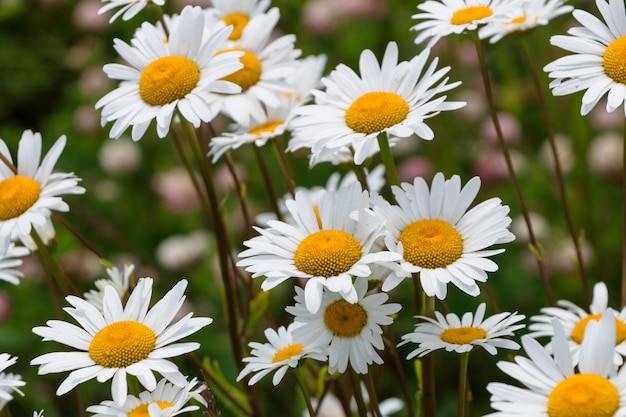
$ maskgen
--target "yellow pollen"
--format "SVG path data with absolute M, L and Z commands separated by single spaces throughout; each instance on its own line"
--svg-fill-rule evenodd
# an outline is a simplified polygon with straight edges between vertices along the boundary
M 589 321 L 593 320 L 598 321 L 602 318 L 602 314 L 591 314 L 580 320 L 574 327 L 571 334 L 572 339 L 577 343 L 580 344 L 582 343 L 587 325 Z M 615 317 L 616 333 L 616 344 L 622 343 L 626 338 L 626 324 L 621 320 Z
M 526 15 L 522 15 L 513 19 L 509 22 L 507 23 L 512 24 L 521 24 L 525 22 L 527 20 L 527 16 Z
M 296 343 L 294 344 L 290 344 L 283 348 L 275 352 L 272 361 L 274 363 L 281 362 L 292 358 L 302 353 L 303 351 L 303 345 L 300 343 Z
M 487 337 L 487 332 L 483 328 L 477 327 L 461 327 L 457 328 L 450 328 L 443 331 L 440 336 L 441 340 L 447 343 L 460 345 L 471 344 L 474 340 L 483 339 Z
M 626 84 L 626 36 L 618 38 L 609 44 L 604 52 L 603 61 L 603 67 L 606 75 L 618 83 Z
M 339 299 L 326 307 L 324 314 L 324 323 L 327 329 L 336 336 L 349 338 L 357 336 L 366 325 L 368 316 L 366 311 L 359 303 L 351 304 L 343 299 Z
M 244 49 L 236 48 L 226 49 L 218 52 L 218 54 L 231 51 L 243 51 L 244 55 L 240 57 L 240 61 L 243 65 L 243 68 L 221 79 L 223 80 L 232 82 L 240 86 L 243 92 L 244 92 L 257 83 L 260 79 L 262 70 L 260 61 L 255 54 Z
M 183 98 L 195 88 L 200 78 L 200 71 L 196 63 L 188 58 L 180 56 L 167 56 L 156 59 L 145 67 L 142 72 L 139 81 L 139 93 L 142 99 L 148 104 L 154 106 L 163 106 Z
M 168 401 L 156 401 L 149 403 L 144 403 L 138 406 L 133 409 L 128 413 L 128 417 L 150 417 L 148 410 L 149 405 L 153 404 L 157 404 L 161 410 L 174 406 L 175 405 Z
M 296 268 L 301 271 L 313 276 L 323 277 L 327 278 L 336 276 L 349 270 L 361 258 L 362 250 L 360 243 L 349 233 L 339 230 L 322 230 L 309 235 L 302 240 L 298 246 L 294 254 L 294 261 Z
M 0 181 L 0 220 L 5 221 L 19 216 L 24 213 L 38 201 L 41 191 L 41 187 L 39 183 L 30 177 L 18 175 L 15 175 Z
M 243 31 L 249 21 L 248 15 L 242 13 L 234 12 L 223 17 L 223 21 L 225 22 L 226 26 L 233 25 L 233 30 L 229 36 L 229 40 L 236 40 L 240 39 Z
M 261 135 L 264 133 L 274 133 L 277 127 L 278 127 L 284 124 L 284 121 L 278 120 L 280 121 L 275 121 L 267 122 L 257 126 L 249 131 L 250 134 L 257 135 Z
M 548 417 L 613 417 L 618 408 L 620 401 L 620 396 L 616 387 L 606 378 L 596 374 L 575 374 L 561 381 L 552 391 L 548 398 Z
M 88 352 L 91 359 L 97 364 L 107 368 L 120 368 L 129 366 L 146 358 L 155 349 L 156 341 L 156 337 L 153 331 L 149 327 L 142 323 L 135 321 L 118 321 L 110 324 L 102 328 L 93 338 L 90 344 Z
M 369 134 L 380 132 L 405 120 L 409 112 L 409 106 L 405 99 L 393 92 L 368 92 L 355 100 L 348 108 L 345 113 L 345 119 L 346 125 L 354 131 L 360 133 Z
M 461 236 L 455 228 L 445 221 L 437 219 L 421 219 L 407 226 L 400 234 L 399 240 L 402 244 L 404 253 L 404 259 L 416 266 L 428 269 L 444 268 L 459 259 L 463 252 L 463 241 Z
M 454 25 L 458 25 L 469 24 L 477 20 L 483 19 L 492 15 L 494 13 L 489 6 L 471 6 L 466 8 L 458 10 L 454 13 L 449 22 Z

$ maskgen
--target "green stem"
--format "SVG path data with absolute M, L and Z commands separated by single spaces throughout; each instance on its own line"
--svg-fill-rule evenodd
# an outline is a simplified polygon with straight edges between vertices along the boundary
M 362 165 L 359 165 L 353 164 L 353 168 L 359 182 L 360 183 L 363 190 L 369 191 L 369 185 L 367 179 L 367 175 L 365 169 Z
M 368 374 L 364 375 L 363 377 L 369 397 L 369 402 L 370 408 L 375 417 L 382 417 L 382 414 L 380 410 L 378 398 L 376 388 L 373 380 L 372 373 L 371 365 Z
M 249 212 L 246 199 L 245 198 L 246 194 L 245 187 L 240 181 L 237 175 L 236 169 L 234 164 L 230 153 L 226 151 L 225 158 L 226 164 L 231 175 L 233 179 L 235 187 L 237 191 L 238 198 L 244 221 L 245 230 L 252 230 L 252 221 Z
M 391 333 L 389 338 L 384 338 L 384 342 L 392 359 L 397 376 L 398 376 L 406 407 L 407 407 L 408 415 L 412 417 L 414 415 L 413 406 L 413 402 L 409 391 L 406 377 L 400 356 L 399 355 L 396 344 L 394 342 L 395 338 L 391 332 L 393 331 L 393 327 L 389 325 L 388 330 Z
M 381 132 L 377 138 L 380 150 L 380 154 L 384 165 L 386 170 L 387 179 L 390 186 L 394 185 L 398 186 L 400 183 L 397 170 L 393 156 L 391 150 L 387 134 L 385 132 Z
M 422 360 L 423 399 L 424 413 L 424 417 L 436 417 L 436 395 L 435 372 L 435 358 L 433 352 L 424 356 Z M 426 296 L 422 289 L 422 292 L 424 300 L 422 303 L 423 315 L 427 317 L 434 317 L 435 298 Z M 414 282 L 418 280 L 413 277 Z
M 311 398 L 309 393 L 306 387 L 306 384 L 304 380 L 304 376 L 302 374 L 301 368 L 295 368 L 294 371 L 298 385 L 302 394 L 304 400 L 310 417 L 316 417 L 316 412 L 311 402 Z
M 56 220 L 60 222 L 65 228 L 67 230 L 88 249 L 99 258 L 101 259 L 105 258 L 103 254 L 81 234 L 63 217 L 57 212 L 53 210 L 52 214 Z
M 458 404 L 458 410 L 457 417 L 464 417 L 465 415 L 466 396 L 468 383 L 467 378 L 467 373 L 469 358 L 470 351 L 464 353 L 460 356 L 459 379 Z
M 359 377 L 349 364 L 349 377 L 351 385 L 353 397 L 356 403 L 359 415 L 359 417 L 367 417 L 367 408 L 363 398 L 359 381 Z
M 269 142 L 278 164 L 279 169 L 289 191 L 293 198 L 295 195 L 295 183 L 293 173 L 289 169 L 287 162 L 284 156 L 284 150 L 280 149 L 276 140 L 272 138 Z
M 262 176 L 264 180 L 269 197 L 272 208 L 277 217 L 280 221 L 283 217 L 278 204 L 279 199 L 273 181 L 263 154 L 260 148 L 256 146 L 253 146 L 254 151 L 257 162 L 261 171 Z
M 47 273 L 54 277 L 59 287 L 64 295 L 70 295 L 68 294 L 79 295 L 76 289 L 73 285 L 70 280 L 57 261 L 51 254 L 48 248 L 44 243 L 34 228 L 31 231 L 31 236 L 37 247 L 41 263 Z

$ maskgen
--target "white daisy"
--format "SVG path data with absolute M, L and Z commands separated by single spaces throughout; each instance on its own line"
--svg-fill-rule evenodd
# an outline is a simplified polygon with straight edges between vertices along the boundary
M 192 400 L 206 406 L 206 402 L 203 398 L 201 394 L 207 387 L 203 384 L 197 386 L 198 382 L 195 377 L 191 381 L 187 382 L 182 386 L 177 386 L 170 383 L 163 379 L 158 382 L 155 389 L 151 392 L 147 391 L 141 392 L 138 397 L 133 395 L 128 395 L 122 405 L 117 404 L 113 401 L 107 400 L 102 402 L 98 405 L 89 406 L 86 411 L 94 413 L 92 417 L 146 416 L 147 417 L 170 417 L 197 410 L 201 407 L 194 405 L 186 405 Z
M 484 250 L 492 245 L 511 242 L 515 237 L 508 229 L 511 222 L 508 206 L 502 206 L 500 198 L 490 198 L 467 211 L 479 191 L 480 179 L 474 176 L 462 189 L 460 177 L 456 175 L 446 181 L 442 173 L 436 173 L 430 189 L 423 178 L 416 178 L 413 184 L 404 183 L 399 187 L 393 186 L 392 190 L 398 205 L 392 205 L 378 195 L 374 209 L 386 223 L 388 234 L 385 238 L 387 248 L 402 255 L 402 261 L 391 275 L 384 281 L 383 290 L 388 291 L 394 288 L 404 279 L 417 272 L 426 295 L 444 299 L 447 293 L 447 284 L 451 283 L 469 295 L 476 296 L 481 292 L 476 282 L 486 282 L 488 272 L 495 272 L 499 266 L 487 257 L 502 253 L 504 249 Z
M 6 404 L 13 399 L 13 393 L 16 392 L 21 395 L 25 395 L 17 388 L 26 385 L 22 380 L 20 375 L 4 372 L 8 367 L 15 364 L 17 360 L 17 357 L 12 357 L 6 353 L 2 353 L 0 356 L 0 410 L 2 410 Z
M 414 42 L 418 44 L 431 37 L 427 46 L 431 47 L 443 37 L 453 34 L 459 34 L 477 29 L 479 25 L 495 22 L 506 22 L 511 20 L 511 14 L 520 3 L 521 0 L 427 0 L 416 7 L 423 12 L 412 15 L 413 19 L 422 21 L 410 29 L 419 32 Z
M 240 52 L 215 54 L 225 47 L 231 28 L 223 28 L 208 36 L 203 13 L 199 7 L 186 6 L 178 17 L 170 19 L 169 37 L 164 39 L 162 29 L 145 22 L 133 40 L 132 46 L 118 39 L 114 41 L 116 50 L 130 65 L 106 64 L 103 69 L 110 78 L 122 81 L 117 89 L 107 94 L 96 103 L 96 108 L 102 108 L 102 123 L 114 121 L 109 136 L 118 139 L 128 127 L 132 125 L 132 138 L 136 141 L 142 137 L 152 121 L 156 120 L 158 137 L 164 137 L 168 132 L 173 115 L 176 111 L 197 128 L 201 122 L 211 121 L 218 111 L 212 104 L 214 93 L 235 93 L 241 91 L 238 86 L 220 79 L 240 69 L 242 65 L 238 60 Z
M 369 264 L 397 260 L 397 255 L 385 251 L 371 252 L 375 240 L 382 236 L 382 225 L 371 212 L 368 191 L 362 191 L 358 182 L 335 192 L 320 191 L 316 204 L 302 192 L 296 193 L 295 199 L 286 202 L 292 223 L 269 221 L 265 229 L 254 227 L 261 234 L 243 243 L 250 249 L 240 252 L 238 266 L 243 266 L 255 277 L 266 276 L 261 288 L 268 291 L 289 278 L 303 278 L 307 280 L 305 290 L 307 308 L 314 313 L 320 308 L 323 287 L 338 293 L 351 303 L 356 302 L 357 296 L 351 279 L 356 276 L 370 276 Z
M 280 16 L 277 8 L 272 8 L 265 14 L 260 14 L 252 18 L 243 29 L 241 36 L 238 40 L 230 41 L 223 51 L 239 51 L 244 53 L 240 59 L 243 64 L 243 68 L 222 79 L 236 83 L 241 89 L 240 93 L 227 95 L 221 94 L 212 94 L 222 113 L 231 118 L 237 123 L 246 126 L 250 126 L 250 119 L 262 120 L 264 116 L 264 107 L 278 107 L 280 95 L 290 91 L 286 81 L 295 71 L 298 65 L 296 60 L 301 53 L 299 49 L 294 49 L 295 36 L 290 34 L 270 41 L 271 36 Z
M 295 306 L 287 306 L 286 311 L 295 316 L 295 322 L 300 322 L 304 324 L 293 331 L 294 337 L 306 344 L 315 344 L 327 350 L 328 356 L 329 373 L 345 373 L 348 363 L 356 373 L 364 374 L 368 372 L 368 365 L 375 363 L 380 364 L 384 362 L 376 351 L 384 348 L 381 326 L 390 325 L 394 320 L 390 317 L 401 309 L 401 305 L 394 303 L 385 304 L 388 299 L 388 295 L 384 293 L 377 293 L 366 295 L 368 284 L 367 277 L 358 277 L 354 284 L 357 295 L 357 301 L 350 303 L 342 298 L 339 294 L 327 291 L 323 292 L 321 306 L 318 312 L 312 314 L 306 307 L 305 293 L 300 287 L 296 287 Z
M 578 363 L 581 347 L 584 340 L 586 327 L 590 321 L 599 321 L 605 312 L 609 310 L 608 303 L 608 289 L 602 281 L 594 285 L 592 301 L 588 312 L 568 300 L 557 300 L 558 307 L 548 307 L 540 309 L 543 314 L 530 317 L 532 324 L 529 325 L 529 336 L 535 338 L 547 336 L 554 337 L 553 319 L 558 319 L 565 331 L 574 363 Z M 626 356 L 626 306 L 615 316 L 616 336 L 616 347 L 613 357 L 616 364 L 621 364 Z M 551 350 L 551 342 L 546 348 Z
M 57 140 L 40 162 L 42 149 L 42 138 L 40 134 L 25 130 L 19 142 L 17 165 L 11 168 L 0 161 L 0 239 L 6 239 L 17 240 L 30 234 L 33 225 L 43 225 L 50 217 L 52 211 L 69 211 L 69 207 L 60 196 L 68 194 L 84 194 L 85 189 L 77 185 L 80 180 L 71 173 L 51 173 L 66 144 L 66 137 L 62 136 Z M 4 141 L 0 139 L 0 153 L 13 165 L 12 157 Z
M 53 224 L 49 216 L 44 223 L 40 225 L 35 223 L 33 226 L 36 234 L 37 234 L 44 245 L 49 246 L 53 243 L 56 237 L 56 232 Z M 37 244 L 30 234 L 20 236 L 20 241 L 32 254 L 39 250 Z
M 360 76 L 347 66 L 341 64 L 321 81 L 326 87 L 325 91 L 314 91 L 315 104 L 299 107 L 291 124 L 294 133 L 287 149 L 293 151 L 303 147 L 310 147 L 315 159 L 315 154 L 336 150 L 345 147 L 353 148 L 355 164 L 360 165 L 377 147 L 377 137 L 382 131 L 393 137 L 407 138 L 414 134 L 428 141 L 434 137 L 433 131 L 424 123 L 425 119 L 435 116 L 442 111 L 458 109 L 466 103 L 446 101 L 446 96 L 441 94 L 457 86 L 460 82 L 448 84 L 448 77 L 444 78 L 451 67 L 436 70 L 438 57 L 427 66 L 429 50 L 425 50 L 408 62 L 398 62 L 398 48 L 396 42 L 389 42 L 380 66 L 372 51 L 364 50 L 360 57 Z
M 72 371 L 57 389 L 57 395 L 63 395 L 79 384 L 93 378 L 102 383 L 112 378 L 112 397 L 117 405 L 123 404 L 127 395 L 127 374 L 134 375 L 147 390 L 153 391 L 157 385 L 153 371 L 157 371 L 170 382 L 181 387 L 186 384 L 185 378 L 174 363 L 166 359 L 196 350 L 200 345 L 194 342 L 172 343 L 193 333 L 212 322 L 211 318 L 192 318 L 192 312 L 176 322 L 171 323 L 185 300 L 184 292 L 188 281 L 183 280 L 176 284 L 162 299 L 149 309 L 153 281 L 149 278 L 142 278 L 138 283 L 124 306 L 113 286 L 106 286 L 103 302 L 103 312 L 98 311 L 92 304 L 78 297 L 69 296 L 65 299 L 73 306 L 64 310 L 78 322 L 80 327 L 63 321 L 49 320 L 46 327 L 35 327 L 32 331 L 47 341 L 55 341 L 71 347 L 76 351 L 50 353 L 39 356 L 31 361 L 31 365 L 40 365 L 38 372 L 42 374 Z
M 222 20 L 226 26 L 233 25 L 233 31 L 228 39 L 232 40 L 237 40 L 241 37 L 243 30 L 251 19 L 266 12 L 271 2 L 270 0 L 212 0 L 212 7 L 206 9 L 207 16 L 210 22 Z
M 565 0 L 524 0 L 516 10 L 512 12 L 512 19 L 504 22 L 500 21 L 489 23 L 478 30 L 480 39 L 489 39 L 489 43 L 496 43 L 505 36 L 512 33 L 526 31 L 541 25 L 547 25 L 552 19 L 572 11 L 574 6 L 564 5 Z
M 42 410 L 38 412 L 34 411 L 33 413 L 33 417 L 44 417 L 44 413 L 43 415 L 44 410 Z
M 243 359 L 247 364 L 237 377 L 237 381 L 241 380 L 251 373 L 255 373 L 248 382 L 248 385 L 253 385 L 271 372 L 276 371 L 272 379 L 273 385 L 278 385 L 289 368 L 296 368 L 305 358 L 311 358 L 320 361 L 326 361 L 326 355 L 322 353 L 320 348 L 300 342 L 300 339 L 293 337 L 293 330 L 301 325 L 301 323 L 294 322 L 287 327 L 281 326 L 277 331 L 270 328 L 266 329 L 264 333 L 269 343 L 250 342 L 251 356 Z
M 556 97 L 586 90 L 582 98 L 581 115 L 587 115 L 603 96 L 608 93 L 606 109 L 609 113 L 621 106 L 626 97 L 626 72 L 623 65 L 626 55 L 626 12 L 623 0 L 596 0 L 596 4 L 605 22 L 603 22 L 585 10 L 573 10 L 573 17 L 584 26 L 571 28 L 567 31 L 571 36 L 560 35 L 552 36 L 550 43 L 575 54 L 559 58 L 544 67 L 550 78 L 554 78 L 550 85 L 552 92 Z
M 134 272 L 135 266 L 131 263 L 124 264 L 123 273 L 120 273 L 119 269 L 114 266 L 107 268 L 106 272 L 109 278 L 100 279 L 95 282 L 96 290 L 93 289 L 84 294 L 84 299 L 96 307 L 99 311 L 103 312 L 103 300 L 106 286 L 111 286 L 115 289 L 120 299 L 124 299 L 128 294 L 131 282 L 131 277 L 134 277 Z
M 527 335 L 522 336 L 522 344 L 529 358 L 517 356 L 514 362 L 499 362 L 498 366 L 502 371 L 520 382 L 524 388 L 496 382 L 489 383 L 486 388 L 491 394 L 491 407 L 498 411 L 487 416 L 492 417 L 530 416 L 539 417 L 582 417 L 586 416 L 609 417 L 626 416 L 626 366 L 617 373 L 617 366 L 612 362 L 615 334 L 614 320 L 608 313 L 602 321 L 590 324 L 587 329 L 578 369 L 574 367 L 563 330 L 557 321 L 555 325 L 554 352 L 553 357 L 534 339 Z
M 524 324 L 515 324 L 525 319 L 524 315 L 506 312 L 496 314 L 484 320 L 485 308 L 485 303 L 481 303 L 474 314 L 467 312 L 460 318 L 456 314 L 450 313 L 445 316 L 439 312 L 435 310 L 435 319 L 423 316 L 416 317 L 425 321 L 417 324 L 413 332 L 403 335 L 402 341 L 398 346 L 404 345 L 408 343 L 415 343 L 420 345 L 408 355 L 406 359 L 411 359 L 417 356 L 421 357 L 438 349 L 444 349 L 449 352 L 463 353 L 469 352 L 476 347 L 480 346 L 492 355 L 497 354 L 497 348 L 516 350 L 520 348 L 519 344 L 504 337 L 513 336 L 515 331 L 524 327 Z
M 114 22 L 120 15 L 124 21 L 130 20 L 146 7 L 151 4 L 161 7 L 165 4 L 165 0 L 102 0 L 105 5 L 99 9 L 98 14 L 102 14 L 119 7 L 121 8 L 110 18 L 109 23 Z
M 30 252 L 27 248 L 20 246 L 16 246 L 12 243 L 10 243 L 8 249 L 4 255 L 0 255 L 0 280 L 8 282 L 15 285 L 19 284 L 19 280 L 23 277 L 23 273 L 19 269 L 15 269 L 21 266 L 23 262 L 21 258 L 27 256 Z

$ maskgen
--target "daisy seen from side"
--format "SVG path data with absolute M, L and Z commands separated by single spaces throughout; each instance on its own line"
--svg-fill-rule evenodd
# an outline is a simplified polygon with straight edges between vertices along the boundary
M 587 11 L 578 9 L 573 11 L 573 17 L 583 26 L 570 28 L 567 35 L 556 35 L 551 37 L 550 43 L 574 54 L 559 58 L 544 67 L 549 77 L 555 79 L 549 84 L 554 96 L 562 96 L 584 91 L 581 108 L 581 115 L 587 115 L 606 94 L 607 96 L 606 110 L 611 113 L 623 104 L 626 98 L 626 74 L 623 63 L 626 58 L 626 10 L 623 0 L 597 0 L 596 4 L 604 21 L 599 19 Z M 623 109 L 626 115 L 626 104 Z
M 209 34 L 205 25 L 204 12 L 198 7 L 186 6 L 180 15 L 170 19 L 169 36 L 164 38 L 162 29 L 145 21 L 130 45 L 118 39 L 114 41 L 115 49 L 128 64 L 106 64 L 103 69 L 110 78 L 122 81 L 119 87 L 102 97 L 96 104 L 96 108 L 101 110 L 102 123 L 113 122 L 109 136 L 118 139 L 127 128 L 132 127 L 132 139 L 136 141 L 142 138 L 152 121 L 156 120 L 157 135 L 162 138 L 168 134 L 174 114 L 178 115 L 196 127 L 202 122 L 210 122 L 219 111 L 213 104 L 213 93 L 229 94 L 240 92 L 239 86 L 222 79 L 240 69 L 243 65 L 239 62 L 240 52 L 215 54 L 225 47 L 231 27 L 222 28 Z
M 323 290 L 321 306 L 317 312 L 313 313 L 309 311 L 305 304 L 305 293 L 300 287 L 296 287 L 295 305 L 286 307 L 286 311 L 294 316 L 294 321 L 303 324 L 294 330 L 294 336 L 305 343 L 320 346 L 328 356 L 329 373 L 345 373 L 349 364 L 356 373 L 363 374 L 368 373 L 368 366 L 374 363 L 382 365 L 383 361 L 377 350 L 385 349 L 382 337 L 382 327 L 393 323 L 393 316 L 401 309 L 401 305 L 396 303 L 387 303 L 388 297 L 387 293 L 377 293 L 367 294 L 368 282 L 367 277 L 358 277 L 354 284 L 358 299 L 352 303 L 348 302 L 338 294 Z
M 17 246 L 10 242 L 8 249 L 4 255 L 0 255 L 0 280 L 8 282 L 15 285 L 19 285 L 20 279 L 24 276 L 23 272 L 18 269 L 21 266 L 23 262 L 22 258 L 28 255 L 31 252 L 26 248 L 21 246 Z
M 481 347 L 494 356 L 497 352 L 497 348 L 516 350 L 520 348 L 519 344 L 507 338 L 509 336 L 514 336 L 514 332 L 524 327 L 524 324 L 519 324 L 526 316 L 515 313 L 503 312 L 484 318 L 486 308 L 485 303 L 481 303 L 474 314 L 467 312 L 461 317 L 449 312 L 446 316 L 435 310 L 435 319 L 423 316 L 416 316 L 423 321 L 416 325 L 414 331 L 402 336 L 402 341 L 398 346 L 413 343 L 419 345 L 416 349 L 410 352 L 406 359 L 410 360 L 415 357 L 420 357 L 439 349 L 444 349 L 449 352 L 464 353 L 469 352 L 476 347 Z
M 112 23 L 120 17 L 126 22 L 136 16 L 141 10 L 150 5 L 154 5 L 159 7 L 165 5 L 165 0 L 101 0 L 106 4 L 99 9 L 98 14 L 103 14 L 119 7 L 120 9 L 115 12 L 110 18 L 109 23 Z
M 251 19 L 258 15 L 264 14 L 270 6 L 271 0 L 215 0 L 211 1 L 212 7 L 206 9 L 206 11 L 209 22 L 221 20 L 226 26 L 233 25 L 233 30 L 229 37 L 229 40 L 237 40 L 241 38 L 244 29 Z
M 534 338 L 547 337 L 554 337 L 554 327 L 552 323 L 554 319 L 558 320 L 565 331 L 567 343 L 571 352 L 574 364 L 578 363 L 580 355 L 580 350 L 584 341 L 586 328 L 590 322 L 600 320 L 605 313 L 610 310 L 608 303 L 609 296 L 608 289 L 605 283 L 599 282 L 594 285 L 592 301 L 588 311 L 567 300 L 559 300 L 556 307 L 546 307 L 541 309 L 541 315 L 530 316 L 529 336 Z M 615 315 L 616 345 L 613 357 L 614 362 L 619 365 L 623 363 L 623 359 L 626 355 L 626 307 L 618 312 L 611 312 Z M 553 346 L 549 342 L 546 347 L 549 351 Z
M 210 324 L 213 320 L 209 318 L 193 318 L 193 313 L 189 313 L 177 322 L 172 322 L 185 300 L 184 291 L 188 282 L 182 279 L 160 300 L 153 307 L 149 308 L 153 282 L 152 278 L 141 278 L 124 306 L 116 290 L 111 286 L 106 286 L 103 301 L 103 313 L 85 299 L 73 296 L 65 297 L 70 306 L 64 309 L 80 326 L 58 320 L 47 321 L 47 326 L 35 327 L 32 331 L 47 341 L 54 341 L 72 347 L 75 351 L 47 353 L 33 359 L 30 364 L 39 366 L 38 373 L 42 375 L 52 373 L 71 371 L 56 391 L 57 395 L 63 395 L 81 383 L 94 378 L 101 382 L 112 379 L 112 397 L 116 405 L 123 405 L 127 395 L 127 375 L 135 376 L 148 391 L 153 391 L 157 385 L 153 371 L 157 372 L 170 382 L 181 387 L 186 384 L 185 378 L 176 365 L 167 359 L 187 353 L 200 348 L 197 342 L 176 342 Z
M 361 53 L 359 64 L 360 75 L 347 66 L 340 63 L 327 77 L 321 78 L 326 90 L 314 90 L 315 104 L 306 105 L 299 108 L 290 126 L 294 131 L 287 150 L 292 151 L 305 147 L 311 149 L 313 159 L 326 159 L 316 155 L 335 151 L 346 147 L 352 150 L 354 163 L 360 165 L 378 148 L 377 137 L 384 132 L 388 137 L 405 138 L 415 135 L 426 140 L 432 140 L 435 132 L 423 121 L 444 111 L 457 109 L 464 106 L 464 102 L 446 101 L 447 97 L 444 93 L 459 85 L 460 82 L 448 83 L 449 66 L 437 70 L 438 58 L 434 58 L 428 65 L 430 50 L 426 49 L 409 61 L 398 62 L 398 48 L 396 42 L 390 42 L 387 46 L 380 65 L 372 51 L 366 50 Z
M 21 395 L 25 395 L 18 389 L 26 384 L 19 375 L 5 372 L 6 369 L 16 363 L 18 357 L 13 357 L 5 352 L 0 355 L 0 411 L 4 408 L 6 404 L 10 402 L 13 398 L 13 393 L 16 392 Z
M 593 322 L 588 326 L 581 353 L 581 359 L 577 367 L 574 366 L 565 338 L 565 334 L 558 321 L 555 321 L 554 351 L 552 355 L 534 339 L 527 335 L 522 336 L 522 345 L 528 357 L 516 356 L 514 362 L 498 362 L 497 367 L 508 375 L 523 384 L 524 388 L 493 381 L 486 386 L 491 395 L 491 407 L 497 411 L 484 417 L 534 416 L 539 417 L 584 417 L 588 416 L 615 417 L 626 415 L 626 368 L 622 367 L 618 372 L 616 364 L 612 361 L 615 335 L 614 318 L 608 313 L 600 322 Z
M 402 256 L 402 260 L 383 283 L 383 291 L 388 291 L 396 287 L 402 280 L 418 273 L 422 288 L 427 295 L 443 299 L 447 296 L 447 284 L 451 283 L 467 294 L 475 296 L 481 292 L 476 282 L 484 282 L 488 279 L 487 272 L 495 272 L 499 266 L 488 257 L 501 253 L 505 249 L 486 249 L 493 245 L 511 242 L 515 237 L 509 230 L 511 222 L 508 206 L 504 206 L 499 198 L 490 198 L 468 210 L 479 192 L 480 178 L 474 177 L 462 188 L 460 177 L 456 175 L 446 180 L 441 172 L 434 176 L 430 190 L 424 178 L 416 178 L 413 184 L 405 183 L 391 188 L 398 205 L 392 205 L 379 195 L 374 201 L 374 209 L 384 222 L 387 233 L 385 243 L 388 249 Z
M 115 266 L 111 266 L 105 270 L 109 278 L 97 279 L 94 284 L 96 288 L 91 290 L 83 295 L 84 299 L 96 307 L 99 311 L 103 311 L 103 300 L 106 286 L 112 286 L 123 301 L 130 291 L 131 279 L 134 279 L 134 274 L 135 266 L 131 262 L 124 265 L 122 272 Z
M 92 417 L 117 417 L 122 416 L 135 417 L 171 417 L 185 413 L 189 413 L 201 409 L 197 404 L 188 405 L 192 400 L 206 407 L 206 402 L 201 394 L 207 387 L 203 384 L 198 385 L 197 379 L 193 378 L 182 386 L 178 386 L 171 383 L 164 379 L 160 380 L 153 391 L 143 391 L 138 396 L 132 395 L 128 395 L 122 405 L 118 405 L 114 401 L 106 400 L 97 405 L 89 406 L 86 411 L 93 413 Z
M 0 152 L 11 167 L 0 161 L 0 240 L 18 240 L 30 234 L 33 226 L 42 226 L 49 220 L 52 211 L 69 212 L 69 205 L 62 199 L 63 195 L 81 194 L 85 192 L 84 188 L 79 186 L 80 179 L 72 173 L 57 173 L 52 171 L 66 144 L 66 137 L 62 136 L 56 141 L 42 159 L 42 135 L 26 129 L 23 133 L 18 146 L 17 165 L 14 165 L 11 155 L 5 142 L 0 139 Z
M 268 221 L 266 228 L 254 227 L 259 235 L 243 243 L 248 249 L 239 254 L 240 259 L 237 264 L 252 273 L 252 278 L 265 277 L 261 287 L 266 291 L 291 278 L 306 279 L 304 294 L 307 308 L 315 313 L 321 305 L 323 288 L 337 293 L 351 303 L 357 302 L 357 294 L 353 284 L 353 277 L 367 277 L 371 274 L 370 264 L 398 260 L 397 255 L 387 251 L 371 251 L 374 243 L 383 233 L 382 225 L 370 209 L 369 192 L 361 190 L 359 182 L 333 192 L 321 190 L 315 202 L 302 192 L 297 192 L 295 198 L 285 203 L 292 221 L 288 223 L 276 220 Z

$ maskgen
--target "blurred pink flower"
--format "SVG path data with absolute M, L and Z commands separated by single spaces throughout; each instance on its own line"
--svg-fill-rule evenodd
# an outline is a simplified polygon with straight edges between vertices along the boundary
M 156 175 L 152 182 L 152 188 L 158 194 L 165 204 L 168 210 L 175 214 L 184 214 L 199 208 L 199 200 L 192 182 L 184 168 L 174 168 L 170 170 Z
M 102 5 L 100 0 L 81 0 L 75 5 L 72 16 L 75 26 L 79 29 L 92 32 L 97 31 L 102 31 L 109 28 L 108 17 L 103 14 L 97 14 Z
M 317 35 L 323 35 L 332 31 L 342 22 L 354 18 L 363 18 L 382 19 L 387 13 L 387 4 L 382 0 L 343 0 L 339 1 L 331 0 L 311 0 L 303 7 L 303 22 L 305 27 L 313 33 Z
M 508 113 L 500 112 L 498 114 L 498 118 L 504 141 L 507 143 L 517 143 L 521 137 L 522 129 L 517 119 Z M 481 137 L 489 143 L 498 144 L 498 139 L 495 127 L 491 118 L 491 117 L 485 119 L 481 126 Z
M 426 158 L 417 156 L 404 159 L 398 166 L 398 173 L 400 181 L 412 183 L 416 177 L 424 177 L 429 178 L 433 176 L 434 172 L 433 164 Z
M 587 158 L 590 169 L 595 173 L 601 176 L 610 178 L 621 179 L 623 168 L 623 139 L 621 135 L 613 132 L 606 132 L 594 138 L 589 146 Z

